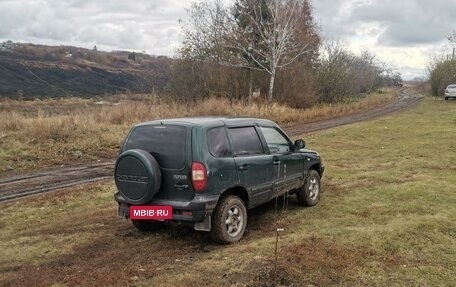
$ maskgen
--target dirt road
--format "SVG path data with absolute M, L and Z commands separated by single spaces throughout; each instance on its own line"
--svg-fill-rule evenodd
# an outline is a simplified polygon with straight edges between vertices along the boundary
M 57 167 L 38 171 L 0 177 L 0 201 L 11 201 L 23 197 L 53 191 L 103 180 L 108 180 L 112 178 L 114 160 L 104 160 L 98 162 L 86 164 L 72 165 L 64 165 Z M 420 101 L 421 97 L 412 95 L 411 88 L 404 88 L 399 91 L 397 100 L 389 104 L 366 111 L 355 114 L 310 123 L 301 123 L 288 126 L 284 129 L 288 134 L 292 136 L 339 126 L 361 121 L 369 120 L 408 108 L 412 107 Z

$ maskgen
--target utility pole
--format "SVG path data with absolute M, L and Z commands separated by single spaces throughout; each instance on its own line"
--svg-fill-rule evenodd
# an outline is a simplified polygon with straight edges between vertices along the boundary
M 450 59 L 454 60 L 456 47 L 453 47 L 452 56 L 452 58 Z

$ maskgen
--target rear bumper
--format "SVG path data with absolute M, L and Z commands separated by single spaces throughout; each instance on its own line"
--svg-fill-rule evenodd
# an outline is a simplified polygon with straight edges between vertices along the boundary
M 200 222 L 204 220 L 205 216 L 212 213 L 215 208 L 219 198 L 219 195 L 201 195 L 197 194 L 191 201 L 176 201 L 170 200 L 154 199 L 150 202 L 143 205 L 172 206 L 173 208 L 173 220 L 179 221 L 196 222 Z M 114 193 L 114 198 L 119 205 L 119 209 L 118 214 L 122 217 L 129 218 L 129 210 L 130 204 L 126 202 L 125 198 L 118 192 Z

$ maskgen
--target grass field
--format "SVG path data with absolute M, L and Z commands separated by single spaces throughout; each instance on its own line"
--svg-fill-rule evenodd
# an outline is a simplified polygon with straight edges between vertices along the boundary
M 0 171 L 33 169 L 72 162 L 91 161 L 102 158 L 113 158 L 118 151 L 122 139 L 133 124 L 143 121 L 175 117 L 208 115 L 217 116 L 237 116 L 266 117 L 283 124 L 295 122 L 308 122 L 357 112 L 387 103 L 394 98 L 394 91 L 391 90 L 381 94 L 372 94 L 360 99 L 355 99 L 332 105 L 319 105 L 306 109 L 295 109 L 279 104 L 235 102 L 224 99 L 211 98 L 201 102 L 183 104 L 179 102 L 162 100 L 150 95 L 122 95 L 100 98 L 98 102 L 89 99 L 69 98 L 27 101 L 0 100 Z
M 410 110 L 372 121 L 350 125 L 304 136 L 308 146 L 321 152 L 326 166 L 321 203 L 313 208 L 299 208 L 294 197 L 285 205 L 283 199 L 278 201 L 279 213 L 274 213 L 275 201 L 251 210 L 245 237 L 238 244 L 223 246 L 212 243 L 206 233 L 193 231 L 191 227 L 173 225 L 151 233 L 139 233 L 127 222 L 116 217 L 116 207 L 113 198 L 114 184 L 106 183 L 55 194 L 3 204 L 0 216 L 0 286 L 243 286 L 455 286 L 456 275 L 456 101 L 425 99 L 419 106 Z M 285 231 L 280 234 L 276 273 L 274 267 L 275 226 L 283 227 Z

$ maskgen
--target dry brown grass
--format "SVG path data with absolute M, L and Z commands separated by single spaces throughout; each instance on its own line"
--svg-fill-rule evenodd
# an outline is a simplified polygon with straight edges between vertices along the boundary
M 88 99 L 72 98 L 26 101 L 2 100 L 0 104 L 0 171 L 11 170 L 21 170 L 73 161 L 88 161 L 100 158 L 109 158 L 114 156 L 124 135 L 133 124 L 144 121 L 166 118 L 193 116 L 243 116 L 267 118 L 277 122 L 282 125 L 299 122 L 308 122 L 353 113 L 386 103 L 393 98 L 393 93 L 373 94 L 359 100 L 331 105 L 320 105 L 305 109 L 295 109 L 275 103 L 249 103 L 238 101 L 233 101 L 223 98 L 211 98 L 204 101 L 193 103 L 185 103 L 161 100 L 151 95 L 123 95 L 99 99 L 98 103 L 94 100 Z

